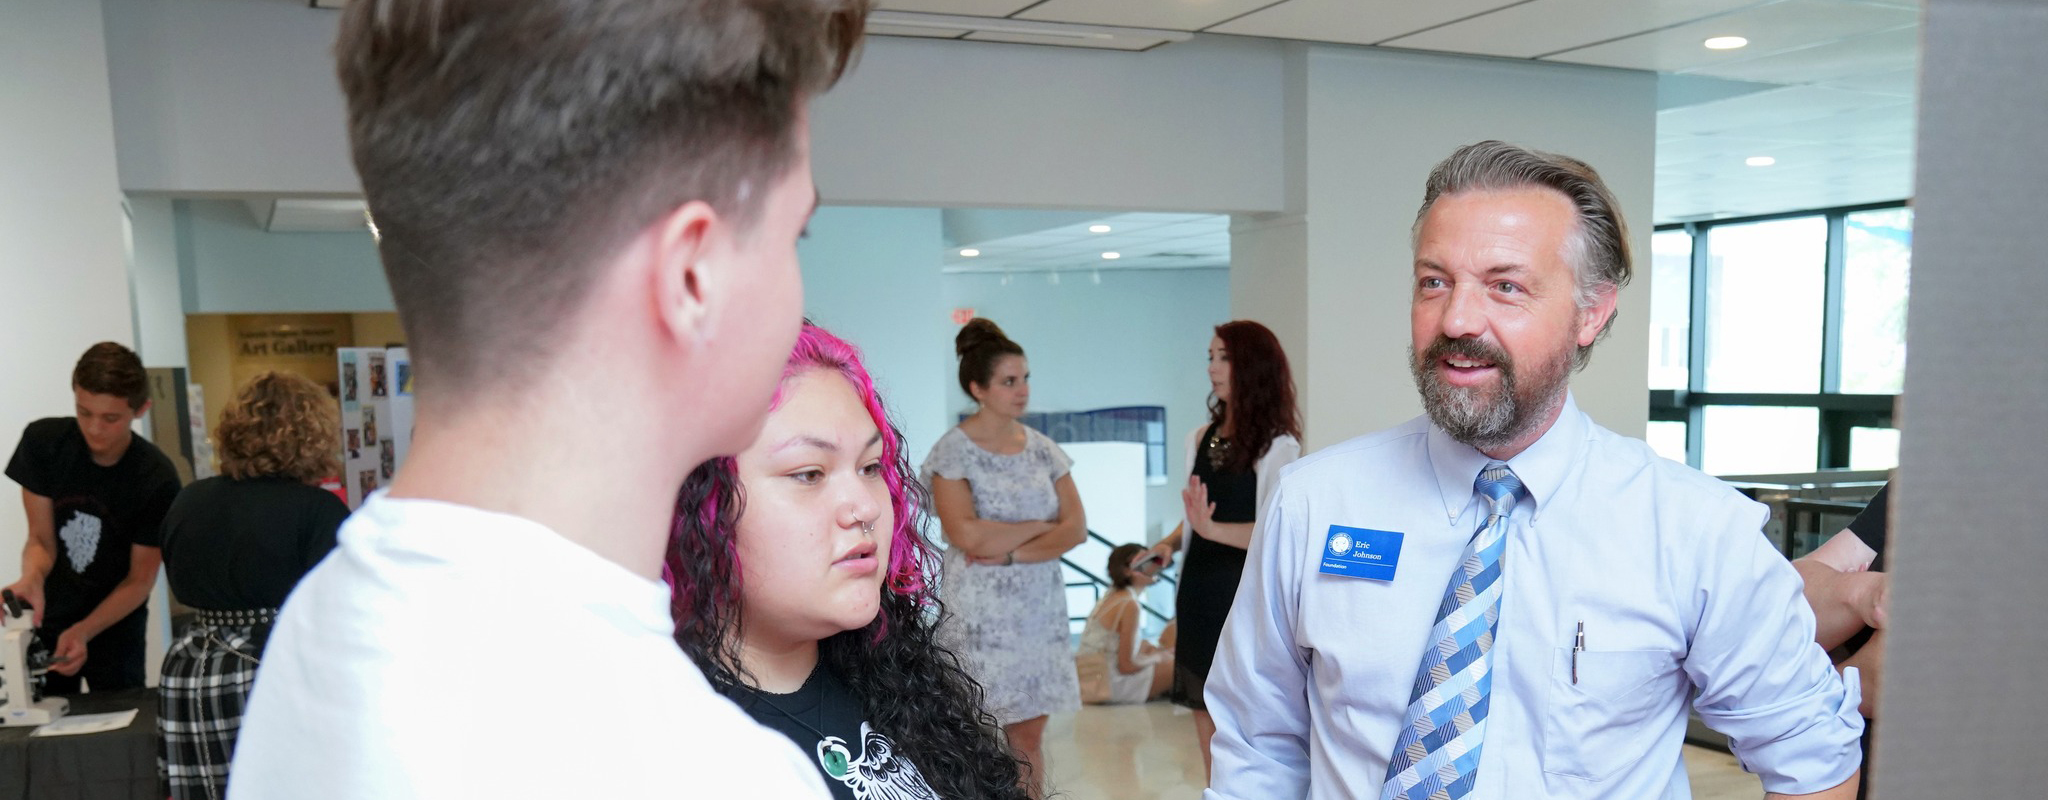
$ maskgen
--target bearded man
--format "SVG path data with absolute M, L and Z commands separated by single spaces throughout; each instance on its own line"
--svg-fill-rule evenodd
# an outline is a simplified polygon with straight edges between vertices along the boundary
M 1722 483 L 1595 424 L 1574 403 L 1568 382 L 1615 317 L 1618 290 L 1631 276 L 1626 226 L 1609 191 L 1592 168 L 1575 159 L 1491 141 L 1463 147 L 1433 169 L 1414 228 L 1410 360 L 1427 415 L 1305 457 L 1283 473 L 1251 551 L 1208 685 L 1207 702 L 1216 723 L 1211 798 L 1513 798 L 1689 798 L 1681 751 L 1689 708 L 1731 740 L 1731 749 L 1773 797 L 1853 797 L 1862 727 L 1856 678 L 1843 682 L 1814 640 L 1815 623 L 1796 572 L 1760 531 L 1768 511 Z

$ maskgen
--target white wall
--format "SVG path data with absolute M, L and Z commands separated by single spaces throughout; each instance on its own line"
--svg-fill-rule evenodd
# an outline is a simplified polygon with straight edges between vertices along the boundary
M 1571 383 L 1582 407 L 1600 423 L 1624 435 L 1641 436 L 1647 418 L 1647 265 L 1654 138 L 1655 79 L 1648 73 L 1319 46 L 1298 53 L 1305 90 L 1303 161 L 1305 213 L 1299 230 L 1279 220 L 1233 249 L 1235 306 L 1306 320 L 1305 428 L 1310 449 L 1398 423 L 1421 412 L 1407 367 L 1409 232 L 1429 169 L 1459 146 L 1491 137 L 1577 156 L 1599 168 L 1633 223 L 1632 238 L 1645 266 L 1623 295 L 1613 335 L 1597 348 L 1592 366 Z M 1297 250 L 1305 250 L 1305 279 L 1288 274 Z M 1270 280 L 1258 271 L 1263 263 L 1281 265 Z
M 902 209 L 829 207 L 819 209 L 809 224 L 810 236 L 798 245 L 804 275 L 805 309 L 810 319 L 862 348 L 866 366 L 903 431 L 914 467 L 952 423 L 947 416 L 944 389 L 951 382 L 950 331 L 941 284 L 941 212 L 934 209 Z
M 36 418 L 73 414 L 69 378 L 78 355 L 97 341 L 133 342 L 121 201 L 115 169 L 115 148 L 100 5 L 76 0 L 20 0 L 0 6 L 0 86 L 0 202 L 0 347 L 0 446 L 11 455 L 24 426 Z M 17 577 L 27 524 L 10 480 L 0 508 L 0 579 L 10 583 Z
M 259 227 L 243 203 L 223 200 L 183 200 L 175 201 L 179 267 L 186 296 L 185 313 L 358 312 L 391 311 L 395 308 L 371 237 L 366 231 L 325 233 L 271 233 Z
M 1142 53 L 871 36 L 857 69 L 815 105 L 814 159 L 822 192 L 832 202 L 984 207 L 1098 208 L 1149 211 L 1274 211 L 1281 207 L 1281 82 L 1284 46 L 1275 41 L 1208 36 Z
M 1118 406 L 1155 405 L 1167 408 L 1168 476 L 1183 469 L 1185 432 L 1207 419 L 1206 349 L 1216 325 L 1229 320 L 1229 273 L 1223 270 L 1103 271 L 1098 285 L 1087 272 L 1066 273 L 1056 285 L 1043 273 L 1016 273 L 1005 286 L 1000 274 L 952 274 L 945 277 L 945 296 L 950 307 L 972 307 L 978 315 L 994 320 L 1027 351 L 1032 375 L 1032 408 L 1041 411 L 1075 411 Z M 1180 519 L 1179 487 L 1169 484 L 1148 489 L 1147 517 L 1152 536 L 1169 531 Z M 949 368 L 947 407 L 957 415 L 973 406 L 957 384 L 957 360 Z M 945 331 L 949 337 L 959 329 L 950 325 Z
M 1205 37 L 1142 54 L 872 36 L 855 71 L 814 106 L 815 164 L 823 196 L 834 204 L 1241 211 L 1280 210 L 1282 44 L 1240 37 Z M 122 185 L 127 191 L 191 196 L 212 193 L 356 194 L 360 187 L 348 162 L 342 102 L 333 75 L 331 49 L 339 14 L 281 0 L 105 0 Z
M 135 310 L 136 350 L 146 365 L 154 367 L 187 367 L 189 361 L 186 344 L 184 298 L 178 254 L 174 201 L 160 197 L 131 197 L 127 202 L 130 235 L 129 276 Z
M 331 51 L 340 13 L 282 0 L 103 0 L 108 60 L 120 157 L 121 186 L 128 191 L 186 196 L 209 193 L 277 193 L 358 194 L 360 189 L 348 158 L 342 98 L 334 75 Z

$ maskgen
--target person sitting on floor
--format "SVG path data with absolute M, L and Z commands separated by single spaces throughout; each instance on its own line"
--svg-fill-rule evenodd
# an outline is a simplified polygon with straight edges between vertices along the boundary
M 1143 545 L 1127 543 L 1114 548 L 1105 567 L 1113 588 L 1101 598 L 1087 620 L 1076 657 L 1083 702 L 1094 704 L 1139 704 L 1164 695 L 1173 678 L 1173 653 L 1141 638 L 1139 630 L 1142 610 L 1139 599 L 1144 589 L 1153 583 L 1163 560 L 1152 557 Z

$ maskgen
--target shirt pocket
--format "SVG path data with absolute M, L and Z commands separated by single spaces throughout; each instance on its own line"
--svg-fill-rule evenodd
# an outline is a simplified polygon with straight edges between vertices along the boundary
M 1642 759 L 1658 741 L 1662 725 L 1650 725 L 1677 692 L 1676 683 L 1682 675 L 1675 657 L 1665 650 L 1580 651 L 1577 655 L 1577 677 L 1574 682 L 1572 649 L 1568 647 L 1554 648 L 1542 727 L 1542 769 L 1547 773 L 1600 782 Z

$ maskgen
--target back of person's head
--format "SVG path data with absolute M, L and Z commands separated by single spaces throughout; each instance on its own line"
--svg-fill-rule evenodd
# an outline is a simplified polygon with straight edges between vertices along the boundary
M 1112 549 L 1104 569 L 1114 589 L 1128 588 L 1132 583 L 1130 563 L 1135 557 L 1146 549 L 1142 544 L 1126 543 Z
M 1617 291 L 1628 284 L 1633 274 L 1627 227 L 1619 204 L 1596 170 L 1582 160 L 1558 154 L 1533 150 L 1493 139 L 1463 146 L 1434 167 L 1427 180 L 1424 199 L 1411 230 L 1411 245 L 1419 241 L 1423 223 L 1439 198 L 1468 191 L 1499 191 L 1529 188 L 1553 190 L 1572 204 L 1577 224 L 1565 247 L 1564 260 L 1572 266 L 1576 277 L 1576 301 L 1581 310 L 1592 307 L 1602 291 Z M 1589 363 L 1592 344 L 1576 349 L 1573 367 L 1581 369 Z M 1606 337 L 1619 313 L 1610 316 L 1594 341 Z
M 1287 357 L 1276 335 L 1264 325 L 1251 320 L 1236 320 L 1216 326 L 1213 333 L 1222 343 L 1230 365 L 1229 410 L 1233 418 L 1232 441 L 1238 444 L 1229 450 L 1224 467 L 1232 471 L 1246 470 L 1266 453 L 1273 439 L 1283 434 L 1299 438 L 1301 434 L 1293 380 Z M 1211 403 L 1212 421 L 1220 422 L 1226 404 L 1219 400 Z
M 326 391 L 303 376 L 288 373 L 266 372 L 249 381 L 224 411 L 214 434 L 222 474 L 237 480 L 277 477 L 310 484 L 338 473 L 338 410 Z
M 963 391 L 973 397 L 972 385 L 988 385 L 998 361 L 1007 356 L 1024 356 L 1024 348 L 1008 338 L 997 324 L 986 318 L 977 317 L 972 319 L 955 335 L 955 348 L 959 363 L 958 380 Z
M 345 12 L 336 49 L 354 159 L 379 236 L 380 253 L 425 391 L 463 391 L 525 378 L 563 343 L 563 323 L 582 307 L 608 259 L 634 235 L 676 208 L 700 200 L 744 230 L 775 183 L 801 154 L 803 103 L 838 80 L 857 46 L 871 0 L 355 0 Z
M 140 410 L 149 399 L 149 391 L 147 375 L 139 356 L 127 347 L 115 342 L 100 342 L 89 348 L 76 363 L 72 377 L 72 386 L 90 393 L 120 398 L 126 402 L 131 410 Z

